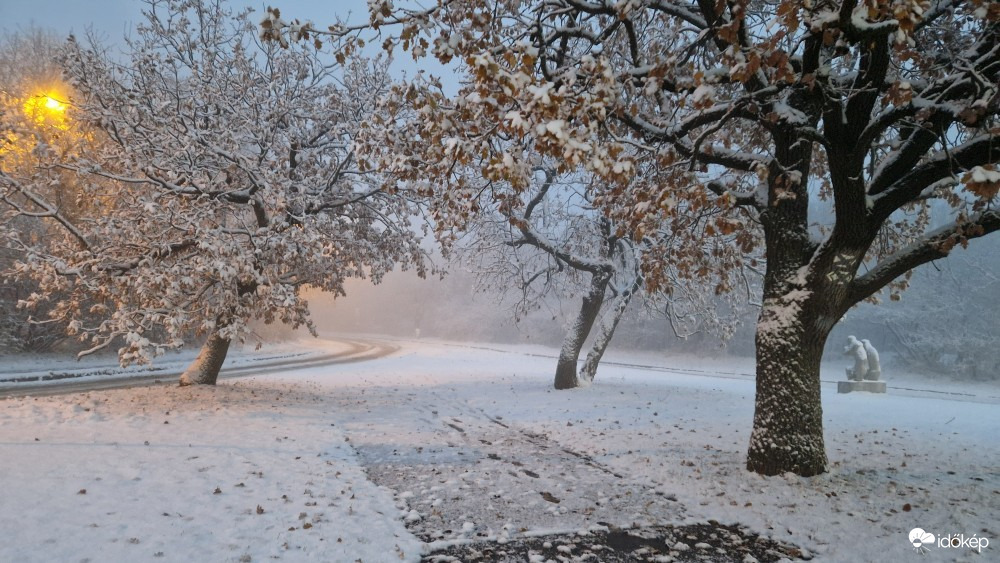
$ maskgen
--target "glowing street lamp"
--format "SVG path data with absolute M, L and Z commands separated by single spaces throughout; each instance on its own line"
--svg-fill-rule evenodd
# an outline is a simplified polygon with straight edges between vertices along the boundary
M 50 147 L 59 146 L 62 150 L 66 150 L 86 138 L 73 127 L 69 117 L 69 106 L 68 97 L 59 93 L 62 89 L 52 88 L 20 99 L 20 103 L 25 122 L 4 129 L 0 134 L 0 171 L 8 172 L 21 166 L 29 166 L 33 149 L 41 143 Z
M 45 98 L 45 107 L 50 111 L 60 112 L 64 112 L 66 108 L 65 104 L 62 103 L 50 96 L 46 95 Z
M 66 117 L 65 113 L 68 106 L 51 93 L 33 95 L 27 99 L 24 104 L 24 110 L 27 116 L 40 124 L 46 123 L 61 129 L 67 129 Z

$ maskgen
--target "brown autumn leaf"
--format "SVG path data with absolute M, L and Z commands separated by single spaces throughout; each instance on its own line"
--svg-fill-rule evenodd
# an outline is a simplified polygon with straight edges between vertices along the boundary
M 540 492 L 540 494 L 544 500 L 545 500 L 552 503 L 556 503 L 557 505 L 561 501 L 550 493 L 546 492 Z

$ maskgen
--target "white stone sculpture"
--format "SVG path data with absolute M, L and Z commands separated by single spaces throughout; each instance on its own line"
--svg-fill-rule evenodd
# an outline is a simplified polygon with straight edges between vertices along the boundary
M 850 381 L 862 381 L 867 375 L 869 371 L 869 362 L 867 353 L 863 343 L 857 340 L 854 335 L 848 336 L 848 343 L 844 350 L 844 354 L 854 358 L 854 364 L 853 368 L 846 368 L 847 376 Z
M 841 381 L 837 382 L 838 393 L 849 393 L 857 391 L 872 393 L 886 393 L 887 387 L 885 382 L 879 380 L 881 373 L 878 353 L 868 340 L 859 341 L 853 336 L 849 336 L 847 344 L 843 352 L 854 359 L 853 367 L 846 368 L 848 381 Z
M 881 371 L 878 351 L 874 347 L 867 338 L 860 341 L 862 343 L 868 359 L 868 371 L 864 378 L 866 380 L 876 381 L 880 379 Z

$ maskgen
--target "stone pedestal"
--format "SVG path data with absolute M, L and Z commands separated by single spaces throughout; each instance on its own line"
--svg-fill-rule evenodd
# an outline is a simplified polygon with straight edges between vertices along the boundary
M 838 381 L 838 393 L 848 393 L 858 391 L 873 393 L 886 393 L 886 383 L 883 381 L 872 381 Z

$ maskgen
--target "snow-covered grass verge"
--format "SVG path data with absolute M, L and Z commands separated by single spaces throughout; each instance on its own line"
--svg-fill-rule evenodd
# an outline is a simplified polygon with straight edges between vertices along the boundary
M 419 554 L 420 544 L 405 530 L 389 494 L 368 481 L 342 431 L 334 423 L 323 393 L 299 383 L 236 382 L 212 388 L 147 387 L 54 397 L 0 401 L 0 468 L 0 526 L 8 535 L 0 545 L 0 561 L 251 561 L 284 560 L 363 561 L 412 560 Z
M 593 387 L 565 392 L 551 391 L 554 362 L 540 349 L 405 342 L 395 355 L 364 363 L 290 370 L 260 378 L 225 382 L 215 389 L 147 388 L 0 402 L 0 528 L 18 531 L 0 545 L 0 561 L 252 560 L 381 562 L 419 559 L 422 540 L 444 545 L 490 538 L 502 540 L 554 531 L 575 532 L 602 525 L 720 523 L 736 523 L 826 561 L 901 561 L 916 557 L 907 535 L 916 527 L 935 534 L 985 537 L 994 543 L 984 550 L 932 548 L 925 560 L 992 560 L 1000 544 L 1000 453 L 997 446 L 1000 410 L 982 389 L 943 385 L 932 394 L 838 395 L 833 384 L 824 384 L 824 414 L 831 471 L 817 478 L 755 476 L 742 469 L 754 405 L 751 363 L 741 360 L 618 356 L 615 361 L 664 369 L 603 365 Z M 837 379 L 843 366 L 832 364 L 823 379 Z M 973 396 L 940 394 L 946 388 Z

